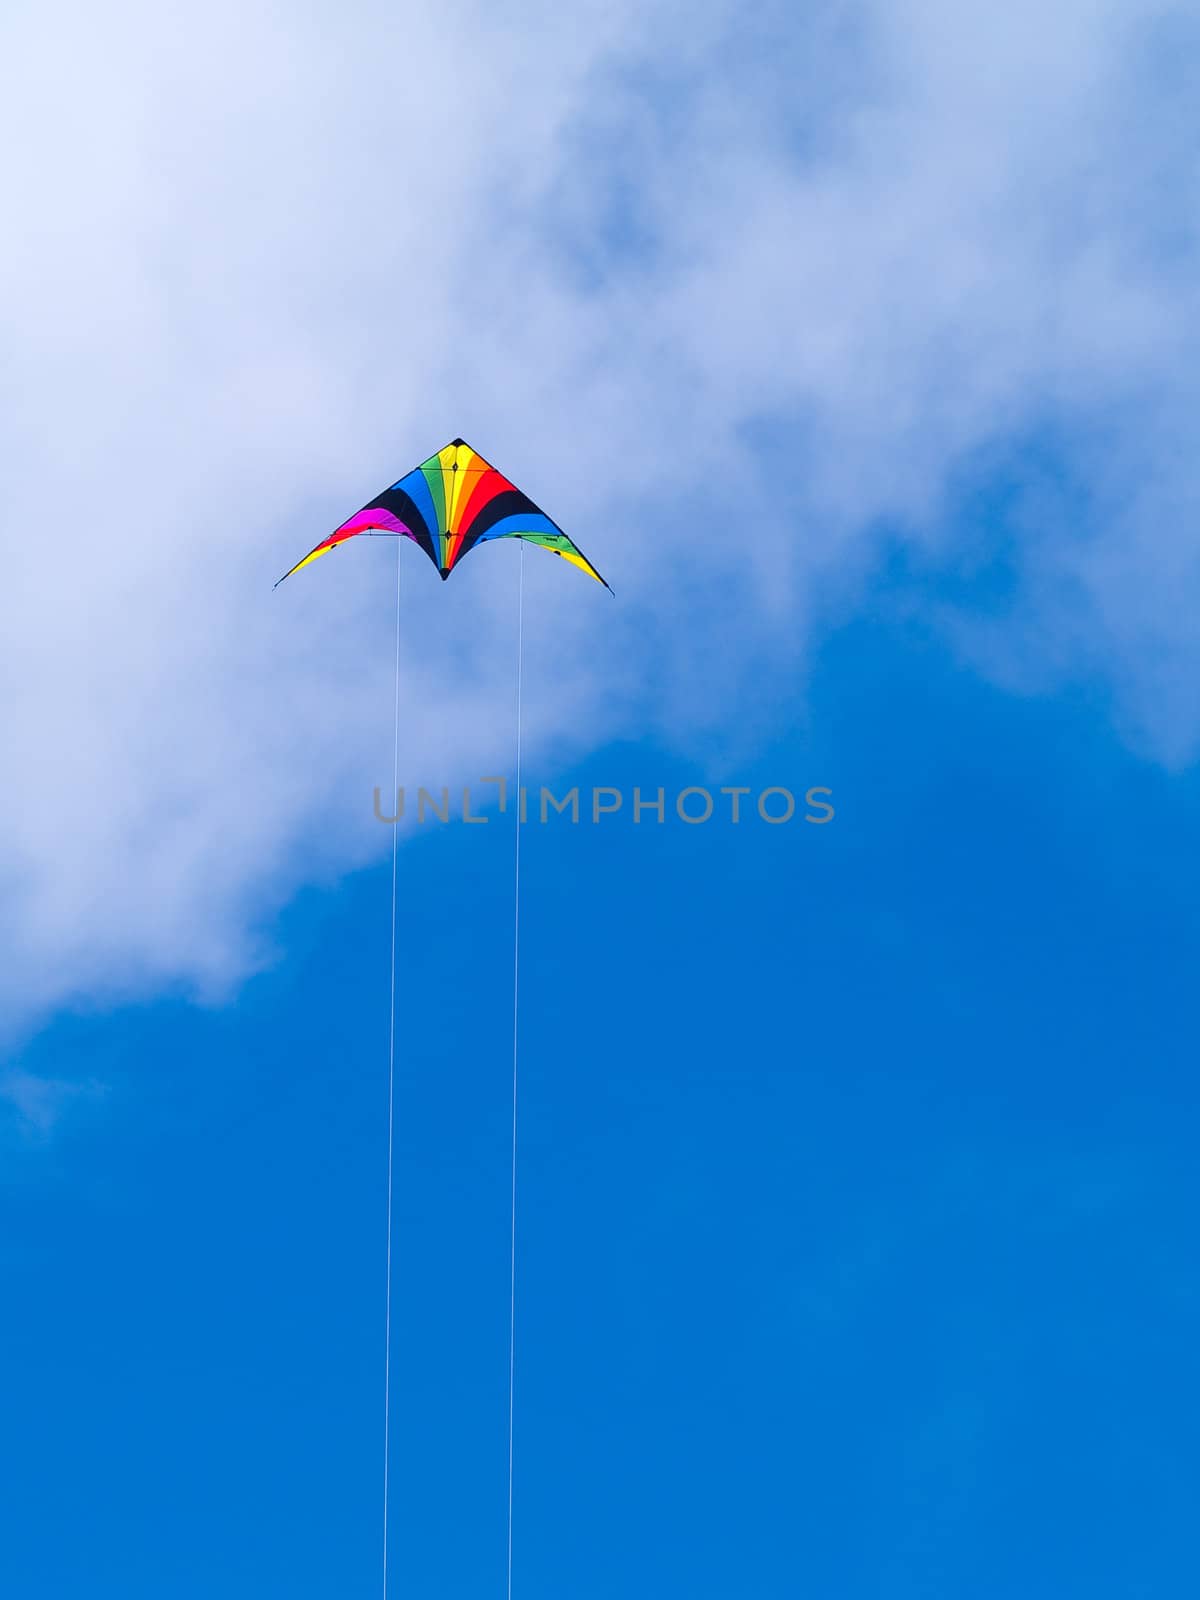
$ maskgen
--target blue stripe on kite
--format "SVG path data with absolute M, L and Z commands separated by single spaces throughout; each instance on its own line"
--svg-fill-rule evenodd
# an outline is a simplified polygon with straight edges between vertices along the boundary
M 408 494 L 420 511 L 437 548 L 437 538 L 440 531 L 434 503 L 427 478 L 421 469 L 417 468 L 400 480 L 393 487 L 401 490 Z
M 477 542 L 484 542 L 498 538 L 523 534 L 556 535 L 560 532 L 545 514 L 522 512 L 501 519 L 480 536 Z

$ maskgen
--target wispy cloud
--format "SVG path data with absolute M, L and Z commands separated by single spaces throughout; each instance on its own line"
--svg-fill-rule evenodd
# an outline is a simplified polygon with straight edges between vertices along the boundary
M 13 1125 L 22 1136 L 39 1139 L 48 1137 L 72 1105 L 83 1099 L 93 1099 L 105 1093 L 103 1086 L 95 1082 L 69 1082 L 32 1074 L 18 1067 L 0 1072 L 0 1110 L 7 1108 Z
M 389 547 L 348 551 L 272 596 L 271 581 L 353 506 L 444 439 L 463 433 L 569 524 L 618 588 L 618 606 L 532 556 L 530 741 L 554 750 L 652 719 L 675 737 L 728 716 L 757 665 L 799 659 L 821 587 L 869 571 L 883 527 L 953 564 L 975 535 L 945 518 L 947 487 L 981 449 L 1039 426 L 1052 427 L 1089 507 L 1029 497 L 1014 527 L 1018 603 L 1001 623 L 956 619 L 965 655 L 1027 687 L 1082 672 L 1106 677 L 1124 727 L 1154 755 L 1180 763 L 1196 751 L 1198 360 L 1194 20 L 1183 6 L 1068 1 L 1047 11 L 1025 0 L 992 16 L 931 1 L 907 7 L 526 6 L 518 19 L 467 3 L 401 15 L 392 7 L 23 8 L 7 24 L 15 73 L 0 113 L 16 244 L 0 266 L 10 349 L 3 513 L 13 548 L 1 597 L 8 784 L 0 800 L 0 880 L 18 941 L 5 957 L 5 1010 L 25 1016 L 81 991 L 135 992 L 168 983 L 219 989 L 262 957 L 253 929 L 298 882 L 339 871 L 379 847 L 362 798 L 387 770 Z M 499 764 L 509 738 L 513 564 L 498 550 L 472 558 L 446 591 L 414 567 L 405 614 L 405 738 L 437 775 Z

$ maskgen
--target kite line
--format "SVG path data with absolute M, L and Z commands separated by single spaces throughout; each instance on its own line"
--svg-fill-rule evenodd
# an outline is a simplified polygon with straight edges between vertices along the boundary
M 514 860 L 513 1013 L 510 1274 L 510 1312 L 508 1434 L 507 1572 L 507 1600 L 512 1600 L 512 1587 L 515 1331 L 517 1161 L 519 953 L 520 903 L 520 851 L 523 802 L 521 786 L 521 743 L 522 721 L 524 545 L 521 540 L 518 588 L 518 628 L 516 718 L 516 814 Z
M 397 915 L 397 870 L 399 819 L 397 814 L 392 835 L 390 992 L 389 1021 L 387 1191 L 384 1395 L 383 1527 L 382 1574 L 383 1600 L 387 1600 L 389 1456 L 390 1430 L 390 1366 L 392 1273 L 395 1030 Z M 393 794 L 398 796 L 399 780 L 400 625 L 401 621 L 401 564 L 402 540 L 397 537 L 394 712 L 393 737 Z

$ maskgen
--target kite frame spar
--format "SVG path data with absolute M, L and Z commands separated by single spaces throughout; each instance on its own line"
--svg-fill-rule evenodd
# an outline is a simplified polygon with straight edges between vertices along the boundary
M 406 536 L 428 555 L 444 582 L 458 563 L 479 544 L 502 538 L 515 538 L 543 547 L 579 568 L 612 592 L 610 586 L 570 537 L 542 509 L 462 439 L 458 437 L 357 510 L 279 579 L 275 587 L 304 567 L 354 536 Z

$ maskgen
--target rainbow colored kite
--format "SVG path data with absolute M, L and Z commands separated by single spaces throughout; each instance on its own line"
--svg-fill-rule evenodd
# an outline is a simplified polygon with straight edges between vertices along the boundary
M 460 438 L 450 443 L 353 514 L 284 575 L 280 582 L 350 538 L 363 534 L 405 536 L 428 554 L 444 581 L 460 560 L 478 544 L 500 538 L 519 538 L 554 552 L 609 588 L 606 582 L 573 542 L 538 506 Z

